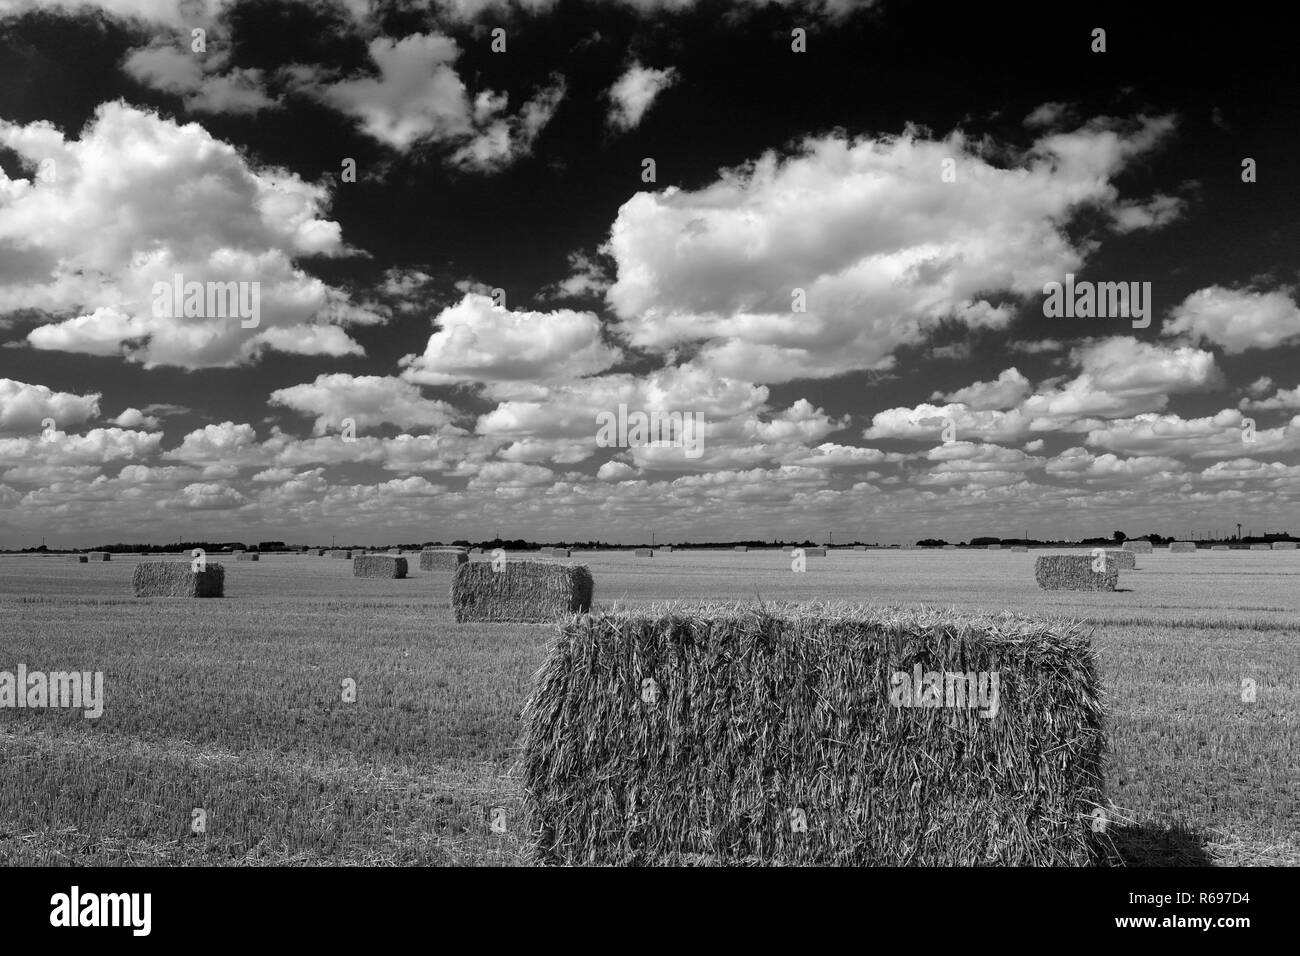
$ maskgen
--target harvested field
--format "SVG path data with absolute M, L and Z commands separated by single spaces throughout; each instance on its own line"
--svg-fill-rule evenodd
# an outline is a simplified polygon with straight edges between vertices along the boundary
M 0 822 L 18 837 L 0 835 L 1 865 L 186 865 L 200 852 L 211 865 L 517 865 L 527 861 L 519 780 L 509 775 L 518 755 L 519 713 L 552 634 L 533 625 L 455 624 L 447 593 L 398 580 L 362 580 L 341 563 L 284 555 L 235 576 L 231 591 L 196 614 L 187 601 L 130 598 L 131 572 L 139 559 L 116 553 L 109 564 L 75 566 L 36 556 L 0 555 L 0 637 L 12 660 L 54 671 L 72 662 L 110 674 L 104 718 L 66 722 L 51 735 L 51 713 L 4 710 L 6 741 L 0 748 Z M 1142 561 L 1144 572 L 1110 592 L 1042 591 L 1025 571 L 1025 555 L 987 554 L 979 559 L 933 549 L 848 551 L 811 574 L 791 574 L 789 557 L 774 551 L 733 556 L 730 550 L 678 549 L 672 561 L 644 561 L 623 550 L 583 556 L 600 582 L 599 604 L 636 609 L 657 601 L 843 601 L 956 607 L 973 614 L 1010 609 L 1021 615 L 1059 615 L 1089 622 L 1109 705 L 1106 795 L 1117 858 L 1135 866 L 1300 865 L 1300 805 L 1294 800 L 1295 714 L 1300 712 L 1300 564 L 1295 553 L 1207 552 L 1194 562 L 1161 552 Z M 235 813 L 235 829 L 196 844 L 176 834 L 197 802 L 175 786 L 178 776 Z M 302 719 L 340 699 L 336 674 L 382 690 L 321 720 Z M 1259 680 L 1258 702 L 1241 703 L 1242 675 Z M 504 806 L 508 832 L 492 833 L 487 813 Z
M 1042 590 L 1065 590 L 1114 591 L 1118 583 L 1118 566 L 1113 558 L 1103 557 L 1102 561 L 1105 571 L 1093 570 L 1095 558 L 1090 554 L 1057 554 L 1040 556 L 1036 559 L 1035 579 Z
M 402 579 L 407 577 L 408 566 L 407 559 L 389 554 L 376 555 L 359 555 L 353 559 L 353 576 L 363 578 Z
M 195 572 L 189 562 L 142 562 L 136 565 L 132 574 L 133 593 L 137 597 L 180 597 L 207 598 L 224 596 L 224 568 L 219 564 L 207 561 L 203 570 Z
M 797 606 L 774 610 L 732 605 L 695 608 L 664 607 L 564 621 L 525 707 L 520 766 L 529 849 L 538 862 L 576 865 L 712 863 L 874 865 L 1084 865 L 1099 855 L 1089 816 L 1100 804 L 1104 736 L 1101 688 L 1092 647 L 1083 628 L 1065 623 L 913 610 Z M 834 740 L 814 728 L 834 720 Z M 938 684 L 932 698 L 923 693 L 927 680 Z
M 499 571 L 488 562 L 467 563 L 457 569 L 451 588 L 451 602 L 456 621 L 539 623 L 550 622 L 572 613 L 589 610 L 594 592 L 593 578 L 587 565 L 566 565 L 538 562 L 507 562 Z

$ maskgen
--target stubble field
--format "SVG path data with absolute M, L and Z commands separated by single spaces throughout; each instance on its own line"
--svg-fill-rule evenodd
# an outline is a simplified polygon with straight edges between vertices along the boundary
M 210 555 L 227 569 L 225 599 L 134 599 L 129 588 L 134 557 L 80 566 L 55 557 L 0 556 L 0 671 L 103 671 L 103 717 L 86 720 L 80 710 L 0 708 L 0 865 L 233 864 L 516 864 L 525 862 L 517 821 L 518 789 L 510 776 L 521 706 L 545 652 L 546 626 L 454 624 L 448 602 L 450 573 L 413 571 L 406 581 L 354 579 L 349 560 L 269 554 L 255 563 Z M 711 551 L 635 557 L 629 552 L 573 553 L 592 568 L 598 605 L 700 600 L 843 601 L 889 605 L 919 603 L 1077 618 L 1090 622 L 1110 705 L 1107 790 L 1116 860 L 1132 864 L 1300 865 L 1300 552 L 1210 552 L 1138 555 L 1138 570 L 1122 572 L 1117 593 L 1042 592 L 1033 580 L 1034 551 L 841 551 L 807 559 L 807 573 L 792 573 L 789 556 L 776 551 Z M 355 680 L 356 702 L 344 702 L 342 683 Z M 1242 700 L 1245 678 L 1255 681 L 1255 701 Z M 204 833 L 192 828 L 195 810 L 203 811 Z

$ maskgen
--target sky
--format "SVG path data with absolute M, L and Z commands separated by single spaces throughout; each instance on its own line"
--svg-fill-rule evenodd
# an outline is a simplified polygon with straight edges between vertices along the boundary
M 1090 4 L 1080 9 L 871 0 L 42 0 L 0 0 L 0 548 L 178 540 L 411 541 L 493 537 L 621 542 L 798 538 L 895 542 L 976 536 L 1070 538 L 1107 534 L 1300 531 L 1299 82 L 1289 34 L 1253 13 L 1192 19 L 1171 4 Z M 700 422 L 700 430 L 650 435 L 601 428 L 622 414 Z

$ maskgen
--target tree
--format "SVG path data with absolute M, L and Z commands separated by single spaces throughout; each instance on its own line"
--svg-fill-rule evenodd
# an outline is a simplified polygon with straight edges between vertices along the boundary
M 1121 531 L 1117 530 L 1113 532 L 1112 538 L 1117 542 L 1123 542 L 1126 538 L 1126 534 Z

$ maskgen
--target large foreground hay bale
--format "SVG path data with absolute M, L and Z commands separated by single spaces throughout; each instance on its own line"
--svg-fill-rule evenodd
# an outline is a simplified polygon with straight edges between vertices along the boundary
M 1169 546 L 1170 553 L 1194 553 L 1198 550 L 1196 544 L 1190 541 L 1173 541 Z
M 1136 553 L 1153 553 L 1153 547 L 1150 541 L 1144 540 L 1131 540 L 1124 543 L 1123 548 Z
M 393 556 L 389 554 L 367 554 L 353 557 L 353 576 L 363 578 L 402 579 L 407 578 L 408 564 L 406 558 Z
M 713 607 L 660 608 L 578 617 L 562 623 L 524 709 L 519 774 L 530 854 L 539 862 L 577 865 L 715 863 L 960 866 L 1083 865 L 1098 858 L 1091 813 L 1102 801 L 1103 705 L 1097 665 L 1088 637 L 1074 624 L 929 610 L 790 606 L 782 608 Z M 937 677 L 943 708 L 909 692 L 919 671 L 922 687 Z
M 1297 542 L 1291 541 L 1276 541 L 1272 543 L 1272 550 L 1297 550 Z
M 639 557 L 653 557 L 654 551 L 648 548 L 640 548 L 634 550 L 634 556 Z
M 106 562 L 111 560 L 111 553 L 107 552 L 98 551 L 94 552 L 88 552 L 87 557 L 89 562 Z
M 1134 552 L 1122 549 L 1106 549 L 1106 555 L 1110 558 L 1114 559 L 1119 570 L 1136 570 L 1136 556 Z
M 220 564 L 207 562 L 203 571 L 193 571 L 190 562 L 142 562 L 135 567 L 132 578 L 133 589 L 136 597 L 188 597 L 203 598 L 224 596 L 224 568 Z
M 1266 543 L 1254 543 L 1250 545 L 1250 550 L 1263 551 L 1267 551 L 1272 550 L 1270 545 Z
M 468 554 L 462 550 L 456 549 L 442 549 L 440 550 L 423 550 L 420 555 L 420 569 L 426 571 L 453 571 L 470 560 Z
M 237 561 L 260 561 L 260 555 L 256 552 L 236 552 L 235 555 Z
M 70 554 L 65 556 L 65 561 L 72 563 L 88 563 L 87 555 L 83 554 Z
M 1037 557 L 1035 567 L 1035 578 L 1040 588 L 1047 590 L 1063 589 L 1068 590 L 1115 590 L 1118 582 L 1118 566 L 1114 559 L 1107 556 L 1103 558 L 1104 572 L 1093 571 L 1094 556 L 1090 554 L 1065 554 L 1061 555 L 1044 555 Z
M 475 562 L 464 564 L 457 569 L 451 588 L 451 601 L 457 622 L 478 621 L 495 622 L 544 623 L 572 613 L 589 610 L 594 590 L 593 578 L 587 566 L 524 561 L 506 563 L 500 570 L 495 570 L 491 562 Z

